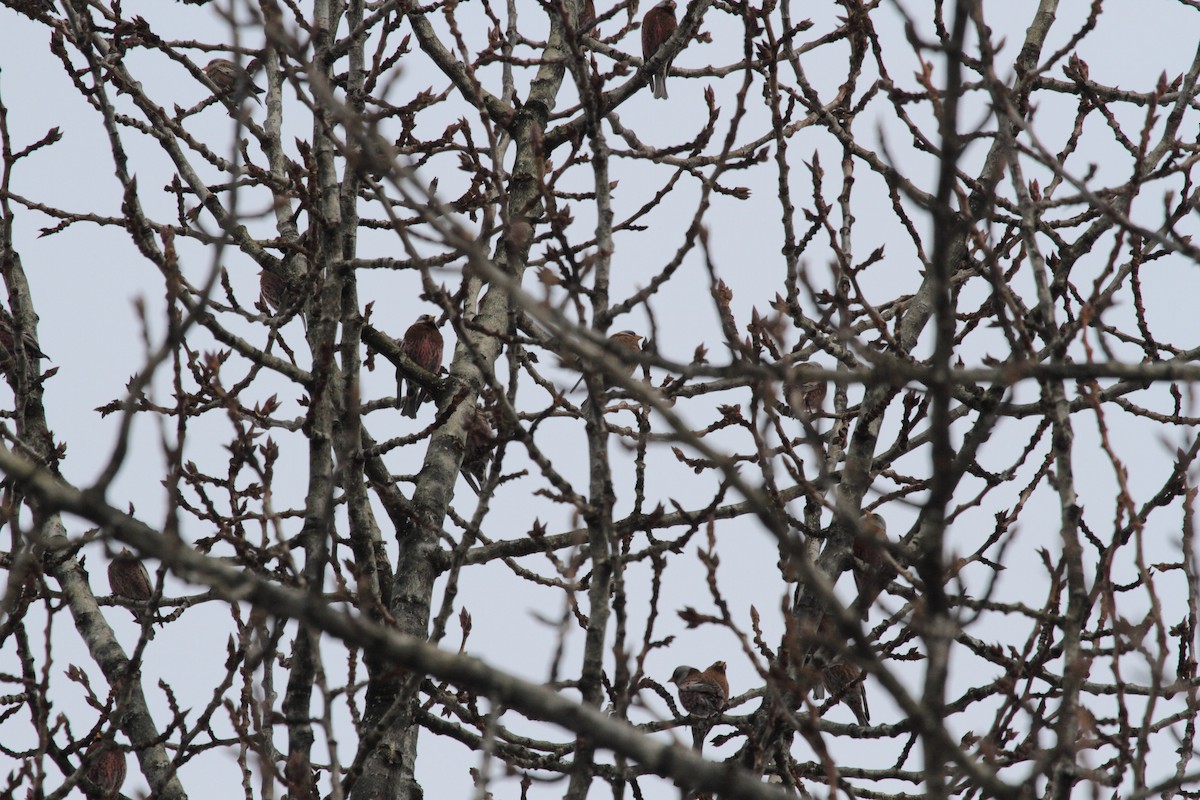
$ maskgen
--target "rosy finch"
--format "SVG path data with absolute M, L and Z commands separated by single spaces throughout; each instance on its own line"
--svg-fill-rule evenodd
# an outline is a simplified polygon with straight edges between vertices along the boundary
M 717 715 L 723 711 L 729 699 L 729 687 L 725 672 L 726 664 L 722 661 L 718 661 L 702 672 L 691 666 L 680 666 L 674 672 L 670 682 L 676 684 L 681 705 L 690 714 L 696 717 L 706 719 Z
M 124 548 L 109 562 L 108 571 L 110 586 L 114 595 L 125 600 L 133 601 L 140 606 L 147 603 L 153 595 L 153 585 L 146 567 L 133 553 Z M 130 608 L 135 620 L 140 624 L 147 619 L 153 619 L 153 613 L 136 608 Z
M 663 0 L 650 9 L 643 18 L 642 33 L 643 59 L 647 61 L 654 57 L 676 30 L 677 24 L 675 13 L 676 5 L 675 0 Z M 665 83 L 671 60 L 667 60 L 650 78 L 650 84 L 654 98 L 667 99 L 668 95 Z
M 115 800 L 126 777 L 126 754 L 118 748 L 114 742 L 99 738 L 89 747 L 84 756 L 84 773 L 82 783 L 86 797 L 90 800 Z
M 443 338 L 436 324 L 435 318 L 430 315 L 423 315 L 406 331 L 400 345 L 402 351 L 420 367 L 436 375 L 441 368 L 443 349 Z M 407 379 L 408 389 L 407 394 L 400 400 L 406 380 L 402 372 L 397 370 L 397 397 L 403 415 L 414 418 L 421 404 L 430 397 L 429 392 L 410 379 Z

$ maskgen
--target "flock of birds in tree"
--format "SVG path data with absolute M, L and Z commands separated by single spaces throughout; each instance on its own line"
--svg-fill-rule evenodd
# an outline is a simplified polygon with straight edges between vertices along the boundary
M 870 724 L 863 670 L 848 662 L 837 646 L 838 636 L 830 615 L 822 615 L 810 639 L 817 644 L 809 647 L 801 666 L 819 676 L 813 683 L 813 696 L 820 699 L 827 689 L 832 703 L 845 702 L 860 725 Z M 880 514 L 869 514 L 862 519 L 852 540 L 853 574 L 858 593 L 854 608 L 864 621 L 881 592 L 898 576 L 898 569 L 889 554 L 885 520 Z M 678 666 L 669 681 L 676 685 L 681 706 L 688 713 L 693 733 L 693 746 L 700 751 L 708 732 L 731 700 L 725 662 L 719 660 L 703 671 L 689 665 Z M 153 639 L 153 585 L 146 567 L 134 554 L 123 548 L 108 564 L 109 583 L 114 597 L 126 602 L 137 623 L 143 625 Z M 115 744 L 102 740 L 87 749 L 84 786 L 89 798 L 114 799 L 125 777 L 125 754 Z M 399 349 L 421 369 L 436 377 L 442 370 L 444 342 L 435 318 L 427 313 L 411 325 L 400 340 Z M 477 408 L 467 425 L 462 474 L 474 491 L 478 494 L 495 436 L 485 411 Z M 397 405 L 405 416 L 415 418 L 422 404 L 433 398 L 427 387 L 397 368 Z M 812 416 L 820 412 L 827 388 L 824 382 L 802 383 L 790 399 L 798 412 Z M 12 364 L 16 340 L 11 319 L 0 315 L 0 363 Z M 613 354 L 641 351 L 642 336 L 625 329 L 609 336 Z M 27 358 L 46 358 L 31 335 L 25 331 L 20 341 Z M 622 365 L 630 377 L 636 368 L 636 356 Z M 565 357 L 563 366 L 583 370 L 581 362 Z
M 861 726 L 870 722 L 863 670 L 853 664 L 832 644 L 838 640 L 832 617 L 822 614 L 811 637 L 817 644 L 808 649 L 801 666 L 819 675 L 813 686 L 813 695 L 819 699 L 827 689 L 833 703 L 845 703 Z M 889 554 L 885 519 L 874 512 L 863 517 L 852 540 L 853 574 L 857 592 L 854 608 L 864 622 L 868 619 L 869 611 L 881 593 L 898 576 L 898 568 Z M 714 720 L 725 710 L 731 696 L 724 662 L 719 660 L 703 671 L 688 665 L 679 666 L 672 675 L 682 707 L 693 719 L 694 746 L 699 750 Z M 424 371 L 437 375 L 442 368 L 443 338 L 432 315 L 423 315 L 406 330 L 399 349 Z M 462 474 L 478 494 L 488 450 L 494 443 L 494 434 L 484 411 L 477 410 L 468 425 Z M 797 412 L 810 417 L 820 413 L 827 390 L 826 381 L 802 382 L 789 399 Z M 397 368 L 397 403 L 405 415 L 414 418 L 421 404 L 431 398 L 428 390 L 408 377 L 405 393 L 406 373 Z M 631 330 L 623 330 L 609 336 L 612 355 L 630 354 L 632 358 L 620 358 L 626 376 L 634 374 L 643 337 Z M 572 388 L 573 392 L 586 377 L 585 366 L 573 357 L 563 357 L 562 366 L 583 372 Z M 659 5 L 673 6 L 672 0 Z
M 870 723 L 863 671 L 845 658 L 844 652 L 837 647 L 838 637 L 831 615 L 822 615 L 810 636 L 812 642 L 802 658 L 801 668 L 818 676 L 812 683 L 812 695 L 819 700 L 827 690 L 833 703 L 845 703 L 861 726 Z M 852 540 L 853 574 L 858 594 L 853 608 L 864 621 L 879 595 L 898 576 L 898 568 L 889 554 L 885 520 L 877 513 L 863 517 Z M 729 704 L 730 694 L 725 662 L 719 660 L 703 671 L 689 665 L 678 666 L 671 678 L 693 730 L 693 746 L 699 751 L 710 729 Z M 151 606 L 154 590 L 148 571 L 135 555 L 124 549 L 109 562 L 108 575 L 113 595 L 127 603 L 135 620 L 153 634 L 153 629 L 145 623 L 156 621 Z M 442 371 L 444 341 L 434 316 L 425 314 L 412 324 L 399 342 L 399 350 L 426 373 L 436 376 Z M 462 474 L 474 491 L 478 494 L 490 451 L 496 438 L 485 411 L 477 409 L 467 425 Z M 413 380 L 397 367 L 397 405 L 405 416 L 415 418 L 422 404 L 433 398 L 426 384 Z M 819 414 L 827 387 L 824 382 L 802 383 L 789 399 L 801 414 Z M 115 759 L 121 756 L 120 776 L 123 780 L 123 754 L 118 750 L 93 747 L 96 759 L 88 780 L 98 785 L 118 774 Z M 633 331 L 623 330 L 609 336 L 612 354 L 640 352 L 643 337 Z M 0 358 L 11 359 L 15 340 L 11 321 L 0 316 Z M 26 354 L 44 357 L 32 337 L 21 337 Z M 636 357 L 622 360 L 625 373 L 631 376 L 636 368 Z M 577 360 L 564 357 L 563 366 L 583 371 L 585 367 Z
M 820 676 L 813 684 L 813 696 L 819 699 L 828 691 L 832 703 L 843 702 L 850 709 L 859 725 L 868 725 L 870 721 L 863 671 L 847 661 L 837 647 L 838 636 L 832 617 L 826 614 L 820 618 L 800 667 Z M 702 671 L 686 664 L 676 668 L 670 680 L 676 687 L 680 703 L 691 719 L 694 748 L 700 750 L 709 730 L 728 705 L 731 694 L 724 661 L 718 661 Z M 865 516 L 853 540 L 852 549 L 855 560 L 853 575 L 859 593 L 855 605 L 863 620 L 878 596 L 897 575 L 897 569 L 886 550 L 886 525 L 879 514 Z M 109 563 L 108 574 L 113 596 L 127 602 L 136 622 L 147 627 L 153 638 L 153 629 L 146 624 L 154 621 L 153 611 L 148 607 L 153 598 L 153 587 L 148 571 L 141 561 L 127 549 L 122 549 Z M 99 741 L 89 749 L 87 783 L 109 788 L 94 795 L 98 797 L 113 797 L 124 779 L 124 753 Z
M 703 671 L 688 665 L 679 666 L 672 675 L 681 706 L 690 717 L 695 749 L 700 749 L 711 726 L 727 708 L 731 695 L 724 661 L 717 661 Z M 885 522 L 879 514 L 865 516 L 852 542 L 854 580 L 858 591 L 856 609 L 864 621 L 876 599 L 898 574 L 888 553 Z M 819 699 L 827 689 L 833 702 L 845 702 L 860 725 L 870 724 L 864 683 L 865 673 L 832 647 L 815 646 L 808 651 L 805 664 L 819 674 L 812 693 Z M 145 565 L 132 553 L 124 549 L 109 562 L 108 575 L 113 595 L 128 605 L 136 622 L 144 625 L 152 638 L 154 588 Z M 125 754 L 114 742 L 98 737 L 87 750 L 82 784 L 88 797 L 108 800 L 117 796 L 126 774 Z M 408 328 L 399 344 L 401 352 L 422 370 L 435 376 L 442 370 L 444 342 L 433 315 L 423 315 Z M 478 409 L 468 423 L 461 473 L 475 492 L 479 493 L 490 450 L 496 439 L 486 411 Z M 202 69 L 219 94 L 234 100 L 257 99 L 264 91 L 251 80 L 257 64 L 251 62 L 248 69 L 226 58 L 215 58 Z M 649 63 L 677 29 L 676 0 L 663 0 L 646 12 L 642 24 L 643 59 Z M 433 398 L 427 387 L 397 368 L 397 406 L 405 417 L 415 418 L 422 404 Z M 803 383 L 789 400 L 796 409 L 811 416 L 819 412 L 825 396 L 826 382 Z M 262 271 L 260 288 L 264 299 L 276 312 L 285 307 L 287 294 L 283 280 L 272 272 Z M 6 314 L 0 316 L 0 367 L 7 369 L 13 362 L 17 348 L 13 322 Z M 611 352 L 640 351 L 643 337 L 628 329 L 610 335 Z M 667 99 L 666 77 L 670 67 L 669 59 L 648 77 L 654 98 Z M 812 638 L 817 642 L 833 642 L 838 639 L 830 616 L 823 615 Z M 29 331 L 22 331 L 20 348 L 27 359 L 47 358 Z M 596 13 L 592 0 L 586 0 L 578 21 L 580 29 L 591 32 Z M 563 366 L 584 371 L 578 361 L 564 357 Z M 636 358 L 624 365 L 630 377 L 636 368 Z M 572 391 L 585 379 L 582 374 Z
M 246 67 L 225 58 L 213 58 L 204 68 L 203 72 L 216 89 L 218 94 L 238 103 L 250 98 L 261 105 L 258 96 L 265 91 L 253 82 L 252 76 L 260 66 L 258 59 L 252 59 Z M 662 0 L 647 11 L 643 18 L 641 29 L 643 60 L 648 63 L 667 42 L 679 26 L 675 14 L 677 6 L 675 0 Z M 671 65 L 671 59 L 666 59 L 661 66 L 650 74 L 649 83 L 653 97 L 667 100 L 666 78 Z M 578 29 L 590 34 L 594 33 L 596 16 L 594 0 L 585 0 L 578 19 Z

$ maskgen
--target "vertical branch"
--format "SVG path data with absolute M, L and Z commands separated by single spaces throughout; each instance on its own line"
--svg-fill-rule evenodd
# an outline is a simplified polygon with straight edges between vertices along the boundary
M 935 341 L 932 378 L 929 383 L 932 477 L 929 499 L 922 512 L 922 536 L 915 563 L 924 587 L 921 632 L 928 656 L 922 702 L 936 718 L 943 715 L 951 645 L 956 628 L 945 593 L 944 542 L 947 506 L 951 498 L 954 451 L 951 439 L 951 364 L 955 343 L 955 321 L 950 279 L 959 264 L 951 261 L 954 243 L 966 240 L 968 225 L 953 208 L 960 150 L 958 127 L 958 103 L 962 90 L 962 56 L 969 16 L 967 0 L 956 0 L 950 38 L 943 41 L 946 64 L 946 85 L 939 123 L 941 150 L 935 205 L 933 209 L 934 239 L 929 285 L 933 303 Z M 924 748 L 927 791 L 934 799 L 947 797 L 945 755 L 927 739 Z
M 309 229 L 314 262 L 308 267 L 316 271 L 319 299 L 314 303 L 307 336 L 313 360 L 309 410 L 305 425 L 308 442 L 308 485 L 303 526 L 298 535 L 304 551 L 303 580 L 308 591 L 317 598 L 323 595 L 330 544 L 335 532 L 333 500 L 335 477 L 333 454 L 334 420 L 342 416 L 342 387 L 334 358 L 335 334 L 342 312 L 341 279 L 331 266 L 345 257 L 342 196 L 335 165 L 336 143 L 330 133 L 335 121 L 331 109 L 317 107 L 314 114 L 313 135 L 318 205 Z M 306 793 L 314 736 L 310 720 L 313 689 L 319 661 L 319 639 L 316 631 L 301 623 L 297 632 L 282 710 L 288 725 L 288 751 L 286 776 L 293 792 Z M 334 66 L 331 53 L 344 6 L 337 0 L 317 0 L 314 9 L 314 52 L 309 68 L 315 82 L 328 82 Z

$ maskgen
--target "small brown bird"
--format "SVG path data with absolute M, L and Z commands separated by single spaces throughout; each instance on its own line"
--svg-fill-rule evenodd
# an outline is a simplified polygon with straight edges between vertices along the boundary
M 272 311 L 278 312 L 287 305 L 287 284 L 281 276 L 271 270 L 263 269 L 260 273 L 260 297 Z
M 221 95 L 230 97 L 235 101 L 240 102 L 248 97 L 261 105 L 261 100 L 255 95 L 263 93 L 263 89 L 254 84 L 248 71 L 241 66 L 230 60 L 222 58 L 213 58 L 203 69 L 206 76 L 217 88 Z
M 436 375 L 441 369 L 443 350 L 443 338 L 437 326 L 435 318 L 430 315 L 422 315 L 415 323 L 408 328 L 400 345 L 402 351 L 419 366 Z M 411 379 L 407 380 L 408 393 L 400 400 L 406 380 L 402 372 L 397 369 L 397 398 L 403 415 L 414 418 L 420 406 L 431 394 Z
M 642 24 L 642 35 L 643 57 L 645 61 L 649 61 L 669 39 L 677 28 L 677 21 L 675 16 L 676 0 L 662 0 L 645 14 Z M 653 96 L 659 99 L 667 99 L 668 95 L 665 82 L 672 58 L 661 66 L 661 68 L 651 75 L 650 80 Z
M 866 621 L 871 607 L 880 594 L 896 577 L 898 572 L 886 549 L 887 537 L 885 520 L 881 515 L 874 513 L 864 517 L 860 524 L 860 532 L 855 535 L 852 542 L 852 553 L 855 559 L 853 574 L 858 593 L 856 605 L 862 620 Z
M 584 35 L 595 36 L 597 31 L 595 24 L 596 12 L 594 0 L 582 0 L 579 12 L 577 28 L 580 34 Z
M 468 419 L 464 447 L 464 455 L 460 468 L 461 474 L 476 494 L 480 493 L 486 470 L 491 457 L 492 450 L 495 446 L 495 435 L 489 420 L 491 415 L 488 411 L 477 407 L 472 416 Z
M 822 673 L 822 679 L 829 692 L 832 702 L 843 701 L 852 711 L 859 725 L 869 725 L 869 713 L 864 682 L 865 673 L 854 666 L 841 662 L 837 662 L 825 667 Z
M 828 388 L 827 382 L 822 380 L 809 381 L 794 385 L 788 399 L 794 413 L 803 418 L 810 419 L 821 413 Z
M 691 666 L 680 666 L 674 671 L 671 682 L 676 684 L 681 705 L 689 714 L 698 720 L 692 724 L 693 748 L 700 753 L 708 733 L 711 729 L 715 717 L 723 711 L 729 701 L 729 687 L 726 675 L 726 663 L 718 660 L 706 670 L 702 672 Z
M 718 661 L 702 672 L 693 667 L 685 665 L 678 667 L 674 672 L 669 682 L 676 684 L 681 706 L 693 716 L 704 719 L 718 715 L 723 711 L 729 699 L 729 687 L 726 675 L 726 664 L 722 661 Z
M 821 611 L 815 620 L 807 617 L 801 620 L 791 643 L 806 678 L 805 683 L 814 698 L 821 699 L 825 694 L 823 675 L 825 667 L 838 659 L 841 643 L 840 636 L 832 619 L 828 614 Z
M 85 795 L 89 800 L 115 800 L 126 778 L 126 755 L 112 741 L 98 738 L 89 748 L 84 755 L 84 773 L 82 782 Z
M 15 327 L 13 319 L 5 312 L 0 311 L 0 368 L 7 369 L 11 366 L 15 357 Z M 48 358 L 45 353 L 40 350 L 31 330 L 22 330 L 21 341 L 25 356 L 30 361 L 40 358 Z
M 621 348 L 636 352 L 641 350 L 641 342 L 643 337 L 630 330 L 623 330 L 609 336 L 610 343 L 616 345 L 619 353 Z M 636 361 L 629 361 L 625 366 L 626 375 L 632 376 L 637 366 Z M 586 377 L 582 375 L 572 387 L 571 391 L 576 390 Z M 563 365 L 578 369 L 578 362 L 565 361 Z
M 108 564 L 108 575 L 111 589 L 115 596 L 141 604 L 148 602 L 153 596 L 153 585 L 146 567 L 136 556 L 124 547 Z M 146 618 L 153 619 L 153 613 L 137 608 L 130 608 L 135 620 L 141 625 Z

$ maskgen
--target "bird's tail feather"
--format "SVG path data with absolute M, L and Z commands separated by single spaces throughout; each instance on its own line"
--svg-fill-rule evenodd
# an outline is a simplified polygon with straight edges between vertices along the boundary
M 420 405 L 422 401 L 421 393 L 415 386 L 410 388 L 401 405 L 401 409 L 402 415 L 412 418 L 415 418 Z

